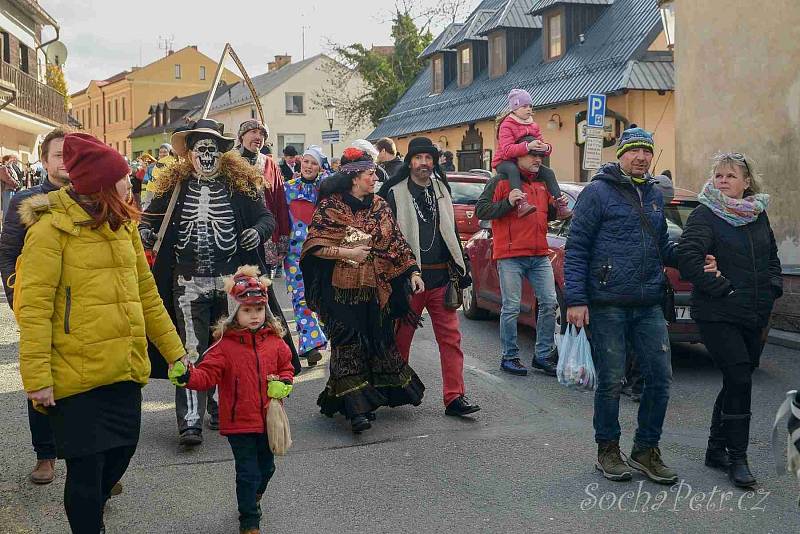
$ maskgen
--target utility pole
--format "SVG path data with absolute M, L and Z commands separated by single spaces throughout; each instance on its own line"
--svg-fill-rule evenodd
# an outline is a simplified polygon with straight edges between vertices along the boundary
M 309 26 L 302 25 L 301 28 L 302 49 L 302 58 L 304 61 L 305 57 L 305 31 L 311 27 Z

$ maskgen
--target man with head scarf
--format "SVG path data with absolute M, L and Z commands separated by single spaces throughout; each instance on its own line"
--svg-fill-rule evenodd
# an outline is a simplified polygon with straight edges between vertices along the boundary
M 181 159 L 164 169 L 155 181 L 154 198 L 142 218 L 140 232 L 145 248 L 155 251 L 153 272 L 162 300 L 175 323 L 190 361 L 198 362 L 209 346 L 211 328 L 220 317 L 227 314 L 227 296 L 223 288 L 223 278 L 234 273 L 240 265 L 256 265 L 266 270 L 259 248 L 272 233 L 274 220 L 261 198 L 262 175 L 232 150 L 235 139 L 223 135 L 223 126 L 214 120 L 201 119 L 176 131 L 172 136 L 173 149 Z M 190 391 L 177 388 L 176 393 L 176 413 L 181 445 L 193 447 L 202 443 L 202 431 L 206 406 L 210 414 L 209 428 L 218 429 L 217 405 L 211 393 Z M 167 369 L 155 351 L 151 351 L 153 377 L 166 378 Z
M 328 164 L 327 159 L 319 146 L 311 145 L 304 152 L 300 161 L 300 173 L 298 177 L 288 180 L 285 184 L 285 200 L 288 207 L 289 219 L 288 252 L 284 261 L 284 271 L 287 283 L 287 289 L 291 295 L 296 324 L 300 357 L 307 359 L 308 365 L 313 366 L 321 359 L 320 349 L 326 347 L 327 339 L 322 329 L 317 315 L 308 308 L 305 297 L 305 286 L 299 262 L 303 246 L 319 195 L 319 188 L 328 173 Z
M 463 356 L 457 311 L 461 302 L 448 297 L 461 296 L 461 290 L 472 283 L 456 228 L 452 201 L 446 177 L 439 165 L 439 151 L 428 138 L 420 137 L 410 141 L 403 165 L 394 176 L 384 183 L 378 194 L 389 203 L 400 229 L 414 253 L 422 272 L 425 290 L 412 296 L 411 306 L 414 313 L 421 314 L 424 308 L 428 310 L 439 349 L 443 380 L 445 413 L 454 416 L 463 416 L 479 411 L 480 407 L 470 402 L 465 395 L 463 372 Z M 406 323 L 399 323 L 396 336 L 398 348 L 407 362 L 415 328 Z

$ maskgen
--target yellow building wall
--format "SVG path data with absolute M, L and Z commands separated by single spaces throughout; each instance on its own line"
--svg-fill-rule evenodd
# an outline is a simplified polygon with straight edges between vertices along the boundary
M 656 145 L 651 172 L 659 172 L 665 169 L 672 169 L 674 177 L 675 158 L 674 99 L 670 93 L 663 95 L 650 91 L 632 91 L 627 94 L 610 97 L 607 102 L 607 108 L 625 117 L 628 121 L 655 133 L 654 137 Z M 550 165 L 560 182 L 581 181 L 581 149 L 576 143 L 576 113 L 586 110 L 586 102 L 577 104 L 569 104 L 535 111 L 534 119 L 540 126 L 544 140 L 553 145 L 553 152 L 550 157 Z M 394 139 L 399 151 L 405 155 L 409 142 L 416 137 L 428 137 L 444 150 L 450 150 L 456 155 L 461 148 L 461 143 L 469 125 L 459 126 L 417 133 Z M 476 128 L 482 135 L 484 149 L 496 150 L 495 120 L 484 120 L 476 123 Z M 616 161 L 616 147 L 603 148 L 603 162 Z M 547 128 L 547 123 L 554 114 L 556 123 L 560 115 L 561 128 L 553 130 Z
M 209 90 L 218 63 L 191 47 L 186 47 L 144 67 L 135 69 L 124 78 L 113 83 L 105 85 L 92 81 L 85 92 L 72 98 L 72 114 L 83 122 L 84 112 L 86 117 L 84 131 L 93 135 L 130 158 L 132 150 L 129 134 L 148 117 L 150 107 L 160 102 Z M 231 71 L 225 68 L 221 79 L 233 84 L 241 79 Z M 181 65 L 181 78 L 175 79 L 175 65 Z M 205 80 L 200 79 L 200 66 L 205 67 Z M 86 111 L 91 107 L 91 123 Z

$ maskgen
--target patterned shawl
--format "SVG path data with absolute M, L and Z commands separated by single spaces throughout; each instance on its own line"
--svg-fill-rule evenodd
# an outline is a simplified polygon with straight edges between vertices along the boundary
M 336 194 L 329 196 L 320 201 L 315 211 L 301 255 L 301 260 L 320 247 L 340 246 L 349 225 L 372 236 L 372 252 L 365 262 L 356 267 L 341 261 L 335 261 L 331 280 L 338 301 L 347 304 L 356 304 L 377 298 L 381 311 L 388 304 L 392 291 L 391 281 L 416 266 L 416 259 L 393 218 L 389 205 L 381 197 L 371 196 L 362 202 L 347 194 Z
M 767 209 L 769 202 L 769 195 L 762 193 L 756 194 L 739 199 L 732 198 L 725 195 L 713 185 L 713 180 L 709 180 L 698 195 L 698 200 L 718 216 L 733 226 L 743 226 L 756 220 L 762 211 Z

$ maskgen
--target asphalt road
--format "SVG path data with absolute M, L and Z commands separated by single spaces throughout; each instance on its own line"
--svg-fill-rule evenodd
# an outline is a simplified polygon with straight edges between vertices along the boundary
M 287 405 L 295 444 L 288 455 L 277 460 L 277 471 L 264 498 L 263 531 L 279 533 L 512 532 L 722 532 L 795 533 L 800 531 L 799 485 L 788 474 L 776 475 L 769 443 L 772 418 L 786 391 L 800 385 L 800 353 L 769 345 L 754 379 L 754 425 L 751 441 L 751 465 L 761 484 L 753 494 L 733 489 L 723 474 L 702 466 L 709 413 L 721 380 L 701 347 L 678 346 L 673 354 L 674 384 L 662 444 L 665 461 L 680 472 L 682 483 L 671 488 L 650 483 L 636 474 L 630 483 L 607 482 L 593 468 L 592 395 L 568 390 L 546 376 L 513 377 L 500 372 L 497 320 L 474 322 L 462 319 L 468 395 L 484 408 L 473 419 L 459 420 L 443 416 L 438 351 L 429 325 L 418 331 L 412 350 L 412 364 L 427 386 L 423 406 L 380 410 L 372 431 L 354 437 L 344 420 L 321 417 L 314 404 L 327 376 L 324 364 L 302 374 Z M 202 448 L 188 452 L 178 449 L 173 410 L 173 388 L 157 380 L 144 388 L 143 429 L 137 453 L 123 480 L 124 494 L 111 500 L 106 513 L 108 533 L 237 533 L 237 520 L 232 456 L 226 439 L 208 430 Z M 33 463 L 17 361 L 17 332 L 10 311 L 4 305 L 0 311 L 0 459 L 0 533 L 68 533 L 62 503 L 65 464 L 57 462 L 57 480 L 49 486 L 35 487 L 26 480 Z M 623 449 L 630 449 L 637 406 L 625 398 L 622 403 Z M 532 333 L 524 330 L 521 339 L 524 354 L 533 354 Z

